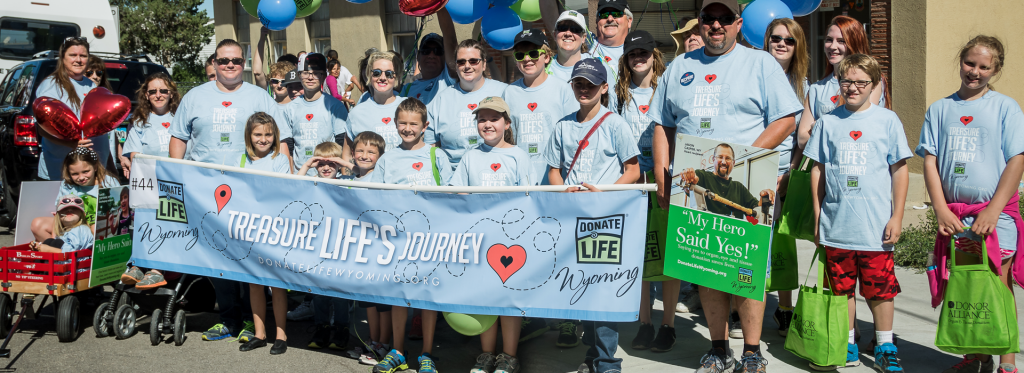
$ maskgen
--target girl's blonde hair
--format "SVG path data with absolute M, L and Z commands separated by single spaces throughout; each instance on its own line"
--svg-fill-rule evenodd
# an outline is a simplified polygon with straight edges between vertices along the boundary
M 373 78 L 372 76 L 373 64 L 379 60 L 385 60 L 391 62 L 396 75 L 395 76 L 395 82 L 396 88 L 401 83 L 400 80 L 404 71 L 404 68 L 401 63 L 396 63 L 395 57 L 396 59 L 397 54 L 391 51 L 386 51 L 382 52 L 375 52 L 368 56 L 364 74 L 366 81 L 363 83 L 369 86 Z
M 68 185 L 77 185 L 72 179 L 69 168 L 72 165 L 79 162 L 85 162 L 94 168 L 94 179 L 92 185 L 96 185 L 105 186 L 101 184 L 108 176 L 112 176 L 105 168 L 98 154 L 90 148 L 78 147 L 67 154 L 62 165 L 62 174 L 63 182 Z
M 769 25 L 764 37 L 763 51 L 769 51 L 772 32 L 777 26 L 785 26 L 793 39 L 795 39 L 794 54 L 786 73 L 791 85 L 798 96 L 802 101 L 805 96 L 804 87 L 804 80 L 806 79 L 810 58 L 807 48 L 807 44 L 804 32 L 801 26 L 795 20 L 788 18 L 779 18 L 772 21 Z
M 83 210 L 75 210 L 79 215 L 80 219 L 75 223 L 69 226 L 64 226 L 64 224 L 60 217 L 59 210 L 54 216 L 53 227 L 54 235 L 58 237 L 62 236 L 71 230 L 80 225 L 85 224 L 86 217 Z
M 260 126 L 269 126 L 274 137 L 274 140 L 271 145 L 271 160 L 279 155 L 280 141 L 280 133 L 277 125 L 272 116 L 264 112 L 257 112 L 248 118 L 245 129 L 245 143 L 247 155 L 251 158 L 256 158 L 255 152 L 255 148 L 252 142 L 251 136 L 255 129 Z
M 632 93 L 630 89 L 633 71 L 629 64 L 628 57 L 625 53 L 619 60 L 617 85 L 614 86 L 617 102 L 617 107 L 620 114 L 625 111 L 624 104 L 632 101 Z M 659 79 L 666 69 L 664 62 L 664 57 L 661 51 L 655 48 L 652 52 L 653 58 L 653 64 L 651 74 L 653 74 L 651 80 L 651 89 L 656 91 Z M 607 106 L 607 100 L 603 97 L 603 104 Z M 651 98 L 653 101 L 653 94 Z
M 958 59 L 961 64 L 970 51 L 976 47 L 982 47 L 988 49 L 992 56 L 992 67 L 994 71 L 993 79 L 1000 75 L 1001 73 L 1005 57 L 1005 51 L 1003 43 L 996 37 L 984 35 L 978 35 L 973 38 L 963 46 L 958 54 Z M 991 90 L 995 90 L 994 86 L 990 83 L 987 87 Z

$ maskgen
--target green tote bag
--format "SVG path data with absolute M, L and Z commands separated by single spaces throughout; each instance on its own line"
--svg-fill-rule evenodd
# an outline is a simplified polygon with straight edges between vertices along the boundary
M 814 167 L 815 162 L 807 157 L 803 157 L 797 169 L 791 171 L 788 184 L 786 196 L 780 213 L 779 228 L 780 233 L 799 239 L 813 241 L 815 226 L 810 177 L 810 169 Z
M 944 296 L 935 341 L 936 347 L 943 351 L 958 354 L 979 354 L 1000 355 L 1019 352 L 1018 329 L 1014 299 L 1010 291 L 990 269 L 988 255 L 981 255 L 983 263 L 970 265 L 957 265 L 953 248 L 949 276 Z M 982 252 L 986 252 L 984 241 L 982 241 Z
M 788 291 L 795 290 L 799 287 L 796 239 L 790 236 L 779 233 L 779 224 L 775 225 L 770 247 L 771 257 L 770 263 L 771 269 L 766 286 L 766 292 L 777 291 Z
M 804 284 L 800 289 L 786 341 L 785 348 L 800 357 L 820 366 L 845 366 L 846 362 L 848 333 L 849 327 L 847 297 L 842 295 L 835 295 L 823 286 L 826 279 L 824 250 L 820 245 L 815 253 L 819 268 L 817 286 L 812 288 Z M 813 258 L 811 264 L 812 268 L 815 262 Z M 807 279 L 810 272 L 809 267 Z

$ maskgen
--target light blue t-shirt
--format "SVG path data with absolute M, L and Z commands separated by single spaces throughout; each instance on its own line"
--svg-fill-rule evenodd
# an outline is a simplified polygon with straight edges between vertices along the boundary
M 619 62 L 624 52 L 624 43 L 616 47 L 610 47 L 595 41 L 598 39 L 594 37 L 595 42 L 593 48 L 592 56 L 601 60 L 603 64 L 609 68 L 615 74 L 616 78 L 619 65 Z M 609 81 L 616 80 L 618 79 L 609 75 Z
M 539 87 L 526 87 L 523 79 L 518 80 L 507 87 L 504 92 L 503 98 L 509 106 L 513 123 L 512 129 L 515 136 L 517 146 L 529 154 L 533 164 L 535 178 L 531 179 L 534 185 L 548 185 L 548 166 L 544 157 L 550 136 L 558 120 L 568 114 L 579 110 L 579 104 L 576 100 L 569 84 L 558 80 L 553 76 L 549 75 Z
M 472 112 L 484 98 L 494 96 L 500 97 L 508 85 L 491 79 L 485 79 L 483 86 L 474 92 L 466 92 L 457 84 L 440 92 L 428 107 L 429 124 L 424 135 L 424 141 L 428 144 L 438 143 L 449 155 L 454 166 L 460 161 L 463 154 L 469 149 L 483 143 L 478 133 L 476 118 Z
M 254 161 L 249 155 L 243 152 L 235 157 L 234 163 L 226 163 L 225 165 L 243 168 L 263 171 L 277 173 L 291 174 L 290 165 L 287 157 L 284 153 L 280 153 L 274 156 L 272 154 Z M 242 161 L 244 157 L 244 162 Z
M 401 90 L 399 95 L 403 97 L 412 98 L 416 98 L 425 104 L 429 105 L 437 95 L 438 93 L 446 88 L 457 85 L 457 80 L 449 74 L 447 67 L 444 67 L 443 71 L 436 77 L 429 79 L 420 79 L 404 85 Z
M 779 152 L 780 156 L 779 164 L 778 175 L 781 176 L 789 172 L 789 168 L 792 157 L 792 151 L 797 141 L 797 132 L 795 129 L 792 134 L 785 139 L 779 146 L 774 149 Z M 803 111 L 798 111 L 795 116 L 795 122 L 798 128 L 802 117 Z M 808 91 L 808 84 L 805 78 L 802 83 L 805 94 Z
M 750 146 L 772 122 L 802 110 L 803 106 L 797 98 L 778 62 L 767 52 L 747 48 L 737 45 L 732 51 L 724 55 L 712 57 L 705 55 L 703 48 L 685 54 L 674 61 L 665 73 L 661 76 L 649 114 L 652 119 L 666 127 L 675 127 L 679 133 Z
M 122 149 L 122 156 L 129 157 L 131 152 L 164 157 L 169 157 L 169 145 L 170 137 L 169 128 L 174 115 L 169 112 L 162 115 L 158 115 L 150 113 L 145 123 L 141 125 L 133 126 L 128 132 L 126 140 Z
M 935 155 L 944 195 L 947 203 L 953 202 L 976 204 L 990 201 L 994 195 L 1000 178 L 1009 159 L 1024 152 L 1024 116 L 1018 103 L 1011 98 L 995 91 L 990 91 L 980 98 L 970 101 L 963 100 L 955 93 L 932 104 L 927 111 L 916 154 L 923 157 L 929 154 Z M 1002 213 L 999 218 L 996 229 L 1001 250 L 1016 250 L 1017 232 L 1013 219 L 1008 214 Z M 973 224 L 974 216 L 964 219 L 964 225 Z
M 396 97 L 392 103 L 382 105 L 378 104 L 372 99 L 357 105 L 350 114 L 347 123 L 347 135 L 350 141 L 354 141 L 355 137 L 365 131 L 375 132 L 384 138 L 385 142 L 385 152 L 390 151 L 402 143 L 402 140 L 397 131 L 396 123 L 394 118 L 398 105 L 407 98 L 403 97 Z
M 94 234 L 87 224 L 83 224 L 77 226 L 66 232 L 59 238 L 65 243 L 60 248 L 63 254 L 75 251 L 87 249 L 93 246 L 94 240 Z
M 557 81 L 569 83 L 575 63 L 565 67 L 557 62 L 557 58 L 553 57 L 551 61 L 546 68 L 549 75 L 553 76 Z M 617 72 L 613 69 L 609 63 L 603 63 L 600 65 L 605 66 L 609 87 L 613 87 L 617 81 Z M 587 58 L 595 58 L 594 56 L 588 53 L 581 53 L 581 60 Z
M 837 108 L 817 121 L 804 150 L 804 155 L 824 165 L 825 194 L 819 221 L 820 244 L 848 250 L 867 251 L 893 251 L 893 245 L 883 243 L 885 227 L 892 216 L 892 179 L 889 166 L 914 155 L 908 146 L 902 123 L 895 113 L 877 105 L 873 105 L 863 112 L 851 113 L 843 106 Z
M 435 181 L 430 158 L 430 145 L 414 150 L 405 150 L 399 147 L 382 155 L 375 166 L 374 171 L 368 174 L 370 177 L 369 182 L 406 185 L 423 185 L 428 186 L 447 185 L 453 173 L 448 155 L 441 149 L 435 150 L 435 161 L 440 175 L 440 185 Z
M 278 103 L 264 90 L 246 82 L 235 92 L 227 93 L 221 91 L 214 80 L 190 90 L 183 98 L 171 123 L 170 135 L 189 143 L 195 142 L 186 157 L 194 161 L 217 164 L 229 164 L 238 160 L 238 155 L 245 151 L 244 133 L 247 121 L 255 112 L 265 112 L 273 117 L 278 127 L 281 139 L 292 137 L 291 130 Z
M 62 164 L 66 155 L 74 149 L 56 143 L 43 136 L 40 138 L 42 151 L 40 155 L 39 164 L 37 175 L 41 180 L 62 180 Z M 68 92 L 61 91 L 51 75 L 42 81 L 36 90 L 36 97 L 51 97 L 67 105 L 76 115 L 80 115 L 80 106 L 76 108 L 70 101 Z M 92 148 L 98 155 L 100 160 L 105 164 L 107 159 L 111 156 L 110 140 L 109 133 L 90 138 L 93 143 Z M 81 80 L 70 79 L 80 102 L 84 102 L 85 96 L 96 86 L 89 78 L 83 76 Z
M 653 133 L 655 121 L 648 115 L 654 92 L 654 88 L 641 88 L 630 82 L 631 100 L 623 102 L 623 108 L 618 108 L 618 99 L 610 88 L 609 105 L 611 110 L 621 115 L 628 125 L 640 152 L 638 159 L 641 172 L 653 170 Z
M 525 151 L 518 147 L 502 148 L 495 148 L 484 143 L 477 147 L 466 152 L 449 181 L 449 185 L 456 186 L 517 186 L 536 185 L 537 178 L 534 174 L 531 159 Z
M 291 136 L 294 140 L 295 145 L 292 153 L 296 174 L 309 158 L 313 157 L 315 147 L 324 142 L 334 142 L 336 134 L 346 134 L 347 126 L 346 121 L 349 114 L 345 104 L 330 95 L 321 94 L 321 97 L 313 101 L 308 101 L 303 97 L 292 101 L 284 107 L 284 116 L 290 129 Z M 307 176 L 315 176 L 316 170 L 312 168 L 307 172 Z M 281 139 L 287 138 L 282 134 Z
M 567 174 L 572 164 L 574 156 L 582 140 L 600 118 L 611 111 L 602 106 L 597 115 L 591 120 L 583 123 L 577 122 L 576 111 L 564 117 L 556 124 L 555 132 L 551 136 L 545 158 L 550 168 L 560 168 L 564 185 L 580 185 L 585 182 L 595 185 L 602 184 L 614 184 L 624 173 L 624 162 L 638 156 L 640 152 L 626 121 L 619 114 L 611 113 L 587 141 L 587 145 L 580 153 L 571 175 Z

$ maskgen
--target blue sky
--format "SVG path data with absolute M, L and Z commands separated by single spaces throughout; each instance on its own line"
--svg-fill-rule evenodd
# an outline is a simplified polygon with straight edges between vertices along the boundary
M 204 0 L 203 4 L 200 6 L 200 10 L 207 10 L 207 14 L 212 20 L 213 16 L 213 0 Z

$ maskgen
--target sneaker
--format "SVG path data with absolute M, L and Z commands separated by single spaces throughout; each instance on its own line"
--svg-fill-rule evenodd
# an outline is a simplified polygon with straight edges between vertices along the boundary
M 996 373 L 1018 373 L 1018 371 L 1014 364 L 1001 364 L 1000 365 Z M 990 359 L 991 362 L 995 359 Z
M 135 286 L 136 289 L 142 290 L 146 290 L 155 288 L 166 285 L 167 283 L 163 275 L 157 272 L 153 271 L 148 271 L 144 276 L 141 281 L 138 281 Z
M 342 327 L 336 327 L 331 335 L 330 342 L 328 347 L 335 350 L 344 350 L 348 347 L 349 335 L 349 329 L 346 325 Z
M 963 355 L 963 360 L 954 365 L 950 368 L 946 369 L 941 373 L 979 373 L 983 371 L 986 373 L 992 372 L 994 368 L 994 359 L 990 358 L 987 364 L 978 359 L 976 354 Z M 982 366 L 987 365 L 987 369 Z
M 408 366 L 404 357 L 395 350 L 390 350 L 381 361 L 372 368 L 372 373 L 394 373 L 394 372 L 408 369 Z
M 307 346 L 307 347 L 315 349 L 320 349 L 328 347 L 331 337 L 331 329 L 332 329 L 330 325 L 318 325 L 310 341 Z
M 563 320 L 558 324 L 559 334 L 556 343 L 556 347 L 570 348 L 579 345 L 580 341 L 576 331 L 576 325 L 573 321 Z
M 845 367 L 855 367 L 861 364 L 856 344 L 848 344 L 847 357 Z M 835 370 L 840 367 L 832 365 L 824 366 L 815 364 L 813 363 L 809 363 L 809 367 L 813 370 L 818 371 L 831 371 Z
M 743 354 L 739 362 L 739 365 L 734 372 L 737 373 L 767 373 L 767 359 L 763 358 L 759 351 L 756 352 L 748 351 Z
M 250 321 L 243 321 L 243 327 L 242 331 L 238 334 L 238 342 L 243 343 L 247 342 L 251 339 L 255 338 L 255 327 L 254 322 Z
M 882 373 L 889 373 L 904 372 L 903 368 L 900 365 L 897 356 L 897 347 L 891 343 L 886 343 L 874 348 L 875 361 L 874 366 L 875 369 Z
M 702 305 L 698 291 L 691 291 L 683 294 L 680 299 L 676 306 L 676 312 L 683 313 L 694 313 L 698 310 L 702 308 Z
M 501 353 L 497 358 L 497 363 L 495 368 L 494 373 L 518 373 L 520 369 L 520 364 L 517 358 L 504 353 Z
M 521 343 L 537 337 L 541 336 L 551 329 L 544 319 L 533 319 L 524 317 L 522 322 L 519 342 Z
M 483 352 L 476 358 L 476 362 L 470 372 L 471 373 L 493 373 L 496 365 L 496 355 L 491 353 Z
M 741 322 L 739 316 L 737 312 L 733 312 L 730 316 L 729 329 L 729 337 L 733 339 L 743 339 L 743 334 Z
M 137 283 L 142 280 L 144 275 L 142 271 L 138 267 L 134 266 L 121 275 L 120 280 L 122 284 L 129 285 L 133 285 Z
M 209 329 L 201 335 L 202 340 L 211 341 L 215 341 L 230 338 L 232 335 L 228 328 L 224 325 L 219 323 Z
M 650 348 L 653 341 L 655 337 L 655 332 L 652 324 L 641 323 L 641 325 L 636 336 L 631 343 L 631 347 L 636 350 L 645 350 Z
M 676 340 L 676 336 L 674 328 L 667 325 L 662 325 L 659 330 L 651 348 L 651 351 L 656 352 L 667 352 L 672 349 Z
M 422 318 L 420 315 L 416 315 L 412 318 L 412 322 L 410 330 L 408 332 L 408 338 L 411 340 L 423 340 L 422 322 Z
M 292 321 L 302 321 L 307 320 L 313 317 L 313 311 L 311 301 L 304 301 L 299 305 L 294 310 L 287 312 L 286 316 L 287 320 Z
M 435 363 L 433 359 L 434 357 L 427 353 L 423 353 L 425 354 L 419 356 L 418 359 L 419 366 L 418 373 L 438 373 Z
M 732 356 L 731 348 L 727 353 L 722 356 L 715 354 L 715 350 L 713 347 L 709 352 L 702 357 L 700 361 L 701 366 L 694 373 L 719 373 L 732 372 L 736 364 L 736 360 Z
M 591 373 L 592 369 L 591 371 L 590 364 L 592 363 L 588 361 L 583 363 L 577 368 L 577 373 Z
M 788 331 L 791 321 L 793 315 L 793 311 L 785 311 L 778 307 L 774 313 L 774 319 L 778 326 L 779 326 L 778 333 L 780 336 L 787 337 Z
M 369 350 L 358 357 L 360 365 L 376 365 L 387 355 L 390 350 L 390 346 L 376 342 L 372 342 Z

